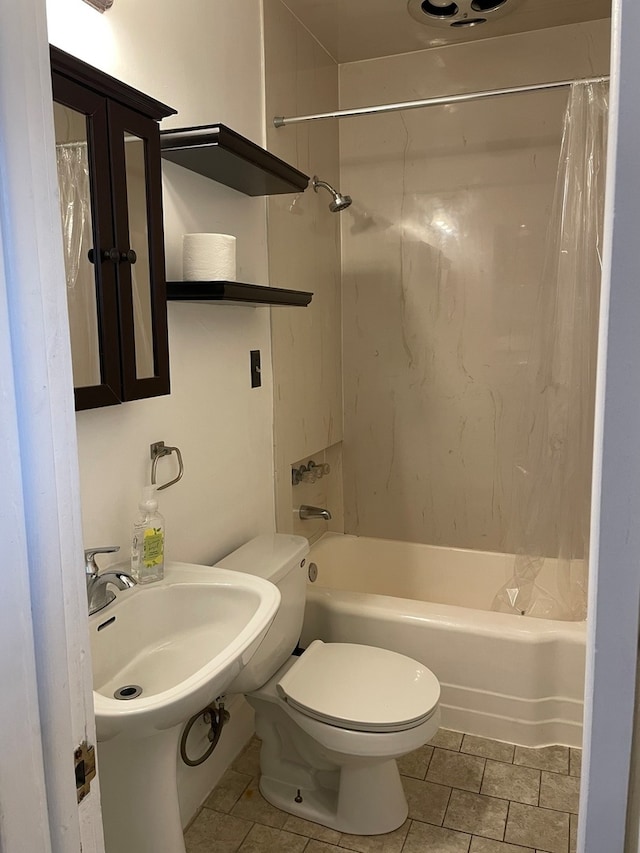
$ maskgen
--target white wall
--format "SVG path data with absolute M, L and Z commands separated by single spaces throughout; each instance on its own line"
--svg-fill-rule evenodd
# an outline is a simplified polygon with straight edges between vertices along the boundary
M 640 106 L 637 96 L 637 82 L 640 71 L 640 5 L 634 0 L 614 0 L 612 7 L 612 54 L 602 291 L 600 325 L 591 534 L 585 720 L 585 745 L 580 796 L 581 816 L 577 848 L 582 853 L 598 853 L 602 851 L 636 853 L 639 845 L 638 823 L 640 812 L 638 774 L 640 763 L 640 710 L 637 704 L 640 579 L 638 556 L 640 549 L 640 386 L 637 381 L 640 353 L 637 321 L 640 311 L 638 222 L 640 218 L 640 172 L 637 155 L 637 141 L 640 134 Z
M 160 439 L 180 447 L 185 461 L 184 481 L 161 495 L 160 508 L 167 520 L 167 555 L 170 559 L 205 560 L 218 556 L 253 533 L 273 527 L 270 351 L 268 309 L 216 306 L 169 305 L 169 323 L 172 395 L 78 414 L 85 545 L 112 543 L 127 546 L 140 490 L 150 471 L 149 444 Z M 260 0 L 193 0 L 164 6 L 160 16 L 153 1 L 117 2 L 104 16 L 76 0 L 48 0 L 50 41 L 179 110 L 163 127 L 223 122 L 260 143 L 264 135 Z M 265 201 L 251 198 L 167 162 L 164 167 L 165 230 L 168 278 L 181 278 L 181 236 L 190 230 L 224 231 L 238 235 L 238 279 L 267 283 Z M 250 389 L 249 349 L 262 349 L 265 381 L 261 389 Z M 158 470 L 163 480 L 173 471 L 171 462 L 163 459 Z
M 186 471 L 180 484 L 160 494 L 160 510 L 166 516 L 167 558 L 209 563 L 256 534 L 274 528 L 272 424 L 272 393 L 269 308 L 169 304 L 169 337 L 172 395 L 77 414 L 85 547 L 114 544 L 122 546 L 120 559 L 127 559 L 130 534 L 140 492 L 150 473 L 149 444 L 159 440 L 181 447 Z M 264 137 L 261 0 L 193 0 L 163 5 L 161 13 L 153 0 L 117 1 L 104 16 L 78 0 L 48 0 L 50 42 L 176 108 L 179 114 L 163 123 L 163 128 L 222 122 L 261 144 Z M 238 236 L 238 280 L 268 284 L 265 200 L 250 198 L 172 164 L 164 164 L 165 229 L 168 278 L 181 278 L 181 236 L 190 231 L 223 231 Z M 249 350 L 261 349 L 263 387 L 250 389 Z M 158 479 L 165 481 L 173 475 L 173 462 L 161 460 Z M 186 812 L 190 809 L 197 792 L 187 797 Z M 210 782 L 218 772 L 212 759 Z M 198 783 L 206 793 L 206 778 Z

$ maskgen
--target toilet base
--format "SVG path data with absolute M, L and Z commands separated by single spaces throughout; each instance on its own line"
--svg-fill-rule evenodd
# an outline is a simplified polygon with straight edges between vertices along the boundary
M 396 829 L 404 823 L 408 814 L 408 807 L 396 761 L 388 760 L 377 763 L 342 767 L 340 771 L 340 782 L 337 790 L 316 784 L 313 788 L 298 788 L 294 785 L 263 775 L 260 780 L 260 790 L 267 801 L 281 810 L 347 834 L 358 835 L 374 835 L 387 833 Z

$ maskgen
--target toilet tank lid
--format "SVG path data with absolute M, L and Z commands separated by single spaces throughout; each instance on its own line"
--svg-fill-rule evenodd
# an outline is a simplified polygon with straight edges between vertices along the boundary
M 304 537 L 288 534 L 271 533 L 259 535 L 217 562 L 216 566 L 227 569 L 245 572 L 265 579 L 276 584 L 293 568 L 297 567 L 307 554 L 309 550 L 308 540 Z

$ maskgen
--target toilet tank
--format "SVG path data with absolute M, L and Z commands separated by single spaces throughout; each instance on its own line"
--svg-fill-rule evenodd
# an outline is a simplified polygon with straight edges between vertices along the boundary
M 217 562 L 215 566 L 259 576 L 275 584 L 281 593 L 281 603 L 273 622 L 252 658 L 226 692 L 231 693 L 249 693 L 265 684 L 288 658 L 296 646 L 301 632 L 304 615 L 307 575 L 305 563 L 309 547 L 307 538 L 286 534 L 271 533 L 258 536 Z

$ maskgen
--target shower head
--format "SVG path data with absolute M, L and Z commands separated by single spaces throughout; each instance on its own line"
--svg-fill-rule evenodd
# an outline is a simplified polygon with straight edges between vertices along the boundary
M 329 206 L 331 212 L 339 212 L 349 207 L 352 203 L 352 198 L 348 195 L 343 195 L 326 182 L 321 180 L 315 175 L 312 180 L 312 185 L 315 192 L 318 193 L 318 187 L 321 187 L 325 189 L 331 194 L 333 198 Z

